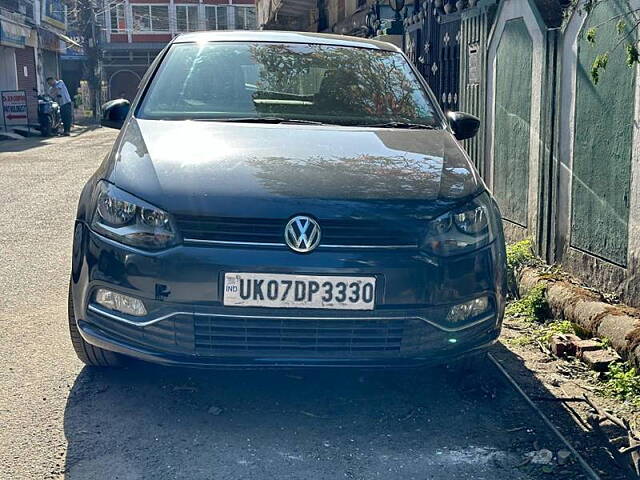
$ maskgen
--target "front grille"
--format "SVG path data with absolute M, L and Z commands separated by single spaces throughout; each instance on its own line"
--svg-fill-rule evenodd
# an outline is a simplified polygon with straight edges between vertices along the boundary
M 194 354 L 194 331 L 193 316 L 189 314 L 179 314 L 159 322 L 143 327 L 129 324 L 97 314 L 90 314 L 91 322 L 107 333 L 117 338 L 125 339 L 139 345 L 165 352 Z
M 146 327 L 127 324 L 93 312 L 87 312 L 91 322 L 113 338 L 161 352 L 205 357 L 268 358 L 290 358 L 390 359 L 405 358 L 422 354 L 426 345 L 432 353 L 452 347 L 439 330 L 417 317 L 406 317 L 386 319 L 376 318 L 353 318 L 345 319 L 325 318 L 289 318 L 285 319 L 266 317 L 259 318 L 198 314 L 178 314 Z
M 346 320 L 324 319 L 278 319 L 262 318 L 258 319 L 230 317 L 198 316 L 195 320 L 195 349 L 197 354 L 206 355 L 275 355 L 333 356 L 363 357 L 382 354 L 393 354 L 401 350 L 407 319 L 380 320 L 360 319 Z
M 262 243 L 279 244 L 284 244 L 284 231 L 287 220 L 274 219 L 179 216 L 177 220 L 178 226 L 185 240 L 194 240 L 220 242 Z M 357 220 L 333 220 L 319 220 L 322 233 L 320 245 L 385 247 L 398 245 L 409 246 L 417 245 L 417 231 L 413 227 L 373 221 Z

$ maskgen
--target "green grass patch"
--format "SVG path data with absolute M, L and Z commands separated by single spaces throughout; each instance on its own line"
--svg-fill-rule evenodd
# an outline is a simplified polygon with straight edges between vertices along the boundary
M 545 294 L 547 286 L 545 282 L 540 282 L 530 290 L 526 296 L 522 298 L 512 302 L 507 305 L 505 314 L 510 317 L 522 318 L 529 321 L 535 321 L 540 322 L 544 320 L 548 314 L 549 309 Z
M 568 321 L 555 320 L 543 324 L 531 323 L 530 328 L 527 332 L 522 335 L 507 340 L 504 342 L 510 345 L 525 347 L 539 342 L 546 345 L 554 334 L 574 334 L 576 333 L 574 324 Z
M 531 239 L 526 239 L 524 240 L 513 244 L 507 245 L 506 249 L 507 265 L 507 284 L 509 292 L 515 296 L 517 292 L 517 275 L 520 270 L 526 266 L 538 264 L 538 260 L 533 251 L 533 243 Z
M 533 252 L 533 244 L 531 239 L 526 239 L 513 244 L 507 245 L 506 249 L 507 261 L 507 266 L 509 270 L 516 271 L 525 266 L 536 263 L 536 257 Z
M 518 346 L 522 347 L 531 345 L 535 343 L 535 339 L 532 337 L 528 335 L 523 335 L 505 340 L 505 343 L 516 346 Z
M 612 343 L 610 339 L 606 337 L 600 337 L 602 338 L 598 338 L 597 340 L 600 344 L 602 348 L 606 349 L 613 348 Z
M 608 371 L 605 375 L 605 379 L 601 391 L 604 395 L 628 402 L 632 404 L 640 407 L 640 377 L 637 370 L 626 363 L 618 362 L 610 365 Z
M 548 323 L 541 327 L 539 331 L 536 335 L 536 339 L 546 344 L 547 344 L 553 335 L 560 334 L 576 334 L 575 326 L 572 322 L 564 320 L 557 320 Z

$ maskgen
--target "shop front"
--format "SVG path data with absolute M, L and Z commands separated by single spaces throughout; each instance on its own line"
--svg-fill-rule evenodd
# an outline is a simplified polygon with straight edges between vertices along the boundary
M 37 119 L 37 101 L 33 90 L 37 76 L 35 65 L 34 49 L 32 43 L 35 39 L 32 30 L 29 26 L 19 23 L 18 19 L 2 17 L 0 21 L 0 92 L 7 91 L 24 90 L 27 96 L 28 102 L 29 118 L 33 114 Z

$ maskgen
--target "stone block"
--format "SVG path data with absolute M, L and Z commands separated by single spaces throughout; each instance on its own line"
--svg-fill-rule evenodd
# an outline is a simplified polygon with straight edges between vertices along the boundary
M 583 358 L 584 353 L 589 352 L 600 350 L 602 348 L 600 343 L 594 340 L 580 340 L 575 343 L 575 347 L 576 351 L 575 356 L 581 359 Z
M 582 356 L 583 362 L 588 365 L 590 369 L 599 372 L 605 372 L 611 363 L 621 360 L 620 357 L 614 352 L 610 350 L 597 350 L 595 351 L 585 351 Z

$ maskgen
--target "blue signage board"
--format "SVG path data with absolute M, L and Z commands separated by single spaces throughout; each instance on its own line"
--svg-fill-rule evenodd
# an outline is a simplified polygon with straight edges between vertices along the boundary
M 26 37 L 20 33 L 24 30 L 14 27 L 11 23 L 4 21 L 0 21 L 0 45 L 2 45 L 17 48 L 24 48 L 26 43 Z
M 65 47 L 65 50 L 60 57 L 63 60 L 86 60 L 87 58 L 86 52 L 82 46 L 82 38 L 78 32 L 73 31 L 69 31 L 67 35 L 69 37 L 79 45 L 75 45 L 67 43 Z

